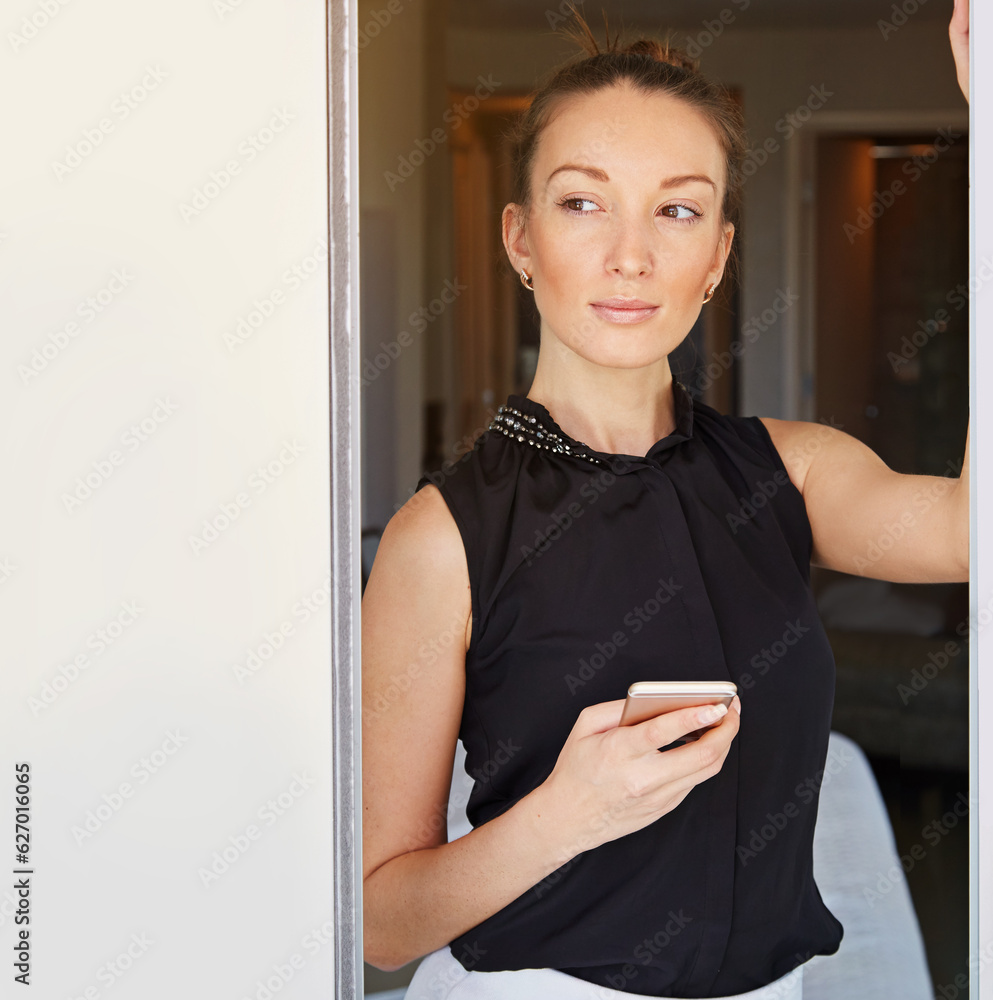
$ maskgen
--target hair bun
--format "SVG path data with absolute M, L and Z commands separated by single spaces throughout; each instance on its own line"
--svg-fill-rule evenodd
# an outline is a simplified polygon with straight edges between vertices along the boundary
M 697 72 L 699 67 L 698 60 L 693 59 L 683 50 L 670 44 L 668 38 L 664 43 L 652 38 L 641 38 L 624 46 L 619 51 L 625 54 L 646 55 L 661 63 L 669 64 L 690 72 Z
M 571 39 L 590 57 L 607 54 L 646 56 L 661 64 L 667 64 L 687 72 L 696 73 L 699 68 L 699 61 L 690 57 L 684 50 L 672 44 L 668 35 L 664 42 L 656 38 L 642 37 L 622 45 L 617 34 L 611 39 L 605 11 L 604 22 L 606 45 L 602 49 L 589 25 L 572 3 L 568 3 L 574 22 L 566 28 L 559 29 L 559 33 Z

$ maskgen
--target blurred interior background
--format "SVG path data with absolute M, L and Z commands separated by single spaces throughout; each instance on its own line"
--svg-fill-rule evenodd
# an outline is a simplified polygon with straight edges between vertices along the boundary
M 968 416 L 969 227 L 968 108 L 957 86 L 946 30 L 951 5 L 854 0 L 627 1 L 585 5 L 586 18 L 602 40 L 602 8 L 613 32 L 671 35 L 701 62 L 701 71 L 730 88 L 743 108 L 752 148 L 744 169 L 743 218 L 736 239 L 741 281 L 725 282 L 671 362 L 673 371 L 699 398 L 726 413 L 828 421 L 863 440 L 898 472 L 958 476 Z M 367 573 L 380 531 L 423 474 L 466 451 L 510 392 L 527 393 L 537 356 L 538 334 L 533 303 L 510 268 L 500 240 L 500 212 L 509 199 L 509 146 L 504 133 L 536 84 L 577 50 L 554 31 L 566 24 L 564 5 L 509 0 L 375 0 L 359 3 L 362 385 L 362 510 L 364 569 Z M 871 759 L 902 854 L 921 844 L 927 853 L 906 872 L 936 989 L 968 969 L 968 824 L 963 818 L 934 841 L 934 825 L 968 794 L 968 584 L 898 585 L 871 580 L 871 565 L 865 579 L 814 569 L 813 584 L 839 667 L 833 728 L 855 739 Z M 388 975 L 366 966 L 368 992 L 403 986 L 414 966 Z

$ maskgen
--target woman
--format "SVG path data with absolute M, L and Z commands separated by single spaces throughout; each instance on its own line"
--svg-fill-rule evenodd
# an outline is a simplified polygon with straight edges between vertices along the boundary
M 667 363 L 725 274 L 733 239 L 744 137 L 740 116 L 725 93 L 702 80 L 685 57 L 646 40 L 602 55 L 582 21 L 590 57 L 559 71 L 535 98 L 520 127 L 515 200 L 503 212 L 503 237 L 509 260 L 536 298 L 542 346 L 529 395 L 512 396 L 471 453 L 420 485 L 385 530 L 363 601 L 363 850 L 366 959 L 388 970 L 425 955 L 407 997 L 799 997 L 804 961 L 837 950 L 843 928 L 823 904 L 811 873 L 811 844 L 831 716 L 835 665 L 809 587 L 809 563 L 896 581 L 958 581 L 968 576 L 968 483 L 966 474 L 870 567 L 858 569 L 871 545 L 935 478 L 895 474 L 855 438 L 816 423 L 722 416 L 689 396 Z M 741 694 L 698 741 L 658 751 L 715 718 L 710 709 L 684 708 L 628 728 L 617 725 L 628 684 L 654 679 L 735 681 Z M 457 737 L 476 780 L 468 808 L 473 831 L 447 844 L 446 809 Z M 966 92 L 968 9 L 962 0 L 949 27 L 961 86 Z M 743 503 L 758 489 L 770 499 L 764 506 Z

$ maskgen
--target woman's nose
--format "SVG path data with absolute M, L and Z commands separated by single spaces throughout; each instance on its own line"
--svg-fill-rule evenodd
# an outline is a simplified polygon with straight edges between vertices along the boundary
M 644 223 L 628 221 L 618 222 L 606 260 L 608 270 L 615 271 L 624 278 L 635 278 L 652 272 L 654 265 L 654 252 L 652 241 L 655 234 Z

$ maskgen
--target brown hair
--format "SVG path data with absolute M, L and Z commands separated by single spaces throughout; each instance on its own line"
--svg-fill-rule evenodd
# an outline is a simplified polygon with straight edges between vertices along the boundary
M 590 94 L 628 80 L 642 92 L 660 92 L 682 100 L 699 112 L 711 126 L 722 148 L 725 164 L 725 188 L 722 206 L 722 221 L 732 223 L 738 230 L 740 214 L 741 169 L 747 150 L 746 131 L 740 108 L 725 87 L 710 82 L 698 72 L 698 63 L 679 48 L 653 38 L 641 38 L 619 47 L 617 36 L 611 41 L 604 14 L 607 49 L 601 50 L 584 18 L 569 4 L 577 26 L 561 32 L 578 43 L 588 56 L 561 67 L 534 94 L 528 108 L 515 123 L 508 135 L 515 150 L 512 167 L 512 200 L 523 207 L 525 217 L 531 205 L 531 175 L 538 142 L 543 131 L 564 99 L 574 95 Z M 733 249 L 727 268 L 732 271 L 735 262 Z

